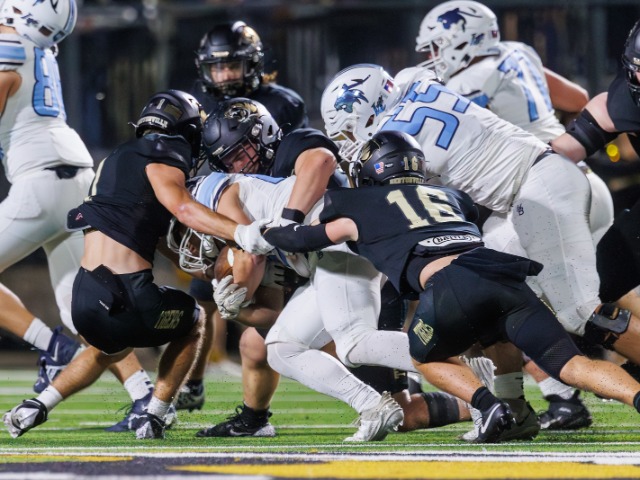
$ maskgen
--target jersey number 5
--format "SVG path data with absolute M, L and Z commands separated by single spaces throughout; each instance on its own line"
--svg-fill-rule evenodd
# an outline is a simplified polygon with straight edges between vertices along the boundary
M 455 114 L 465 113 L 470 104 L 469 100 L 437 84 L 430 84 L 423 94 L 415 91 L 420 84 L 416 82 L 410 89 L 394 112 L 393 117 L 382 126 L 381 130 L 398 130 L 413 136 L 417 136 L 425 126 L 424 125 L 427 120 L 431 120 L 441 123 L 441 128 L 434 145 L 446 150 L 448 149 L 457 130 L 460 122 Z M 445 108 L 451 110 L 450 112 L 444 111 Z M 407 113 L 411 117 L 406 119 Z

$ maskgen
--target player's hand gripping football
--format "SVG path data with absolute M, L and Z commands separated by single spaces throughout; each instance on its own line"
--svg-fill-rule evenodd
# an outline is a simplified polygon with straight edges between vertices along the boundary
M 239 287 L 239 285 L 233 283 L 233 275 L 228 275 L 218 282 L 217 280 L 212 281 L 214 289 L 214 300 L 217 305 L 219 311 L 222 318 L 226 320 L 233 320 L 237 318 L 241 308 L 251 303 L 245 301 L 247 291 L 247 287 Z

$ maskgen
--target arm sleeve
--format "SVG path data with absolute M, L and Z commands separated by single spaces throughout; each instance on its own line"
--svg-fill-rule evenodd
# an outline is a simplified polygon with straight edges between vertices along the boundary
M 270 228 L 263 234 L 264 238 L 272 245 L 286 252 L 298 252 L 303 253 L 317 251 L 334 244 L 329 238 L 326 233 L 326 226 L 322 224 L 311 226 L 303 226 L 296 224 L 291 224 L 286 226 Z

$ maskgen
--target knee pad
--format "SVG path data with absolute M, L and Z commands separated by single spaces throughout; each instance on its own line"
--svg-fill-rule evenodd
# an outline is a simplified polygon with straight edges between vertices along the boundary
M 621 309 L 610 303 L 605 303 L 592 314 L 585 327 L 584 339 L 592 343 L 601 345 L 609 350 L 613 350 L 613 346 L 619 337 L 627 331 L 631 317 L 631 313 L 627 310 Z
M 291 359 L 299 355 L 308 350 L 308 347 L 299 344 L 286 342 L 279 342 L 275 343 L 267 344 L 267 360 L 270 367 L 277 372 L 284 375 L 287 370 L 287 368 L 291 363 Z
M 441 392 L 430 392 L 426 393 L 421 393 L 427 405 L 429 412 L 429 428 L 433 428 L 459 422 L 460 420 L 460 415 L 458 402 L 457 398 L 449 394 Z

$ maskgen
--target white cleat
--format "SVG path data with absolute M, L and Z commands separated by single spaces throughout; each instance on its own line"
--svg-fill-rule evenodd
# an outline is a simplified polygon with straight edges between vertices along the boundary
M 39 401 L 35 399 L 24 400 L 24 401 L 3 415 L 3 421 L 12 438 L 16 438 L 22 435 L 31 429 L 45 422 L 48 417 L 48 413 L 46 407 Z
M 384 392 L 381 397 L 377 405 L 362 412 L 359 419 L 359 428 L 354 435 L 349 437 L 344 440 L 346 442 L 357 442 L 380 441 L 384 439 L 390 431 L 397 431 L 398 426 L 401 425 L 404 419 L 404 414 L 401 407 L 391 396 L 388 392 Z

